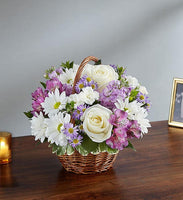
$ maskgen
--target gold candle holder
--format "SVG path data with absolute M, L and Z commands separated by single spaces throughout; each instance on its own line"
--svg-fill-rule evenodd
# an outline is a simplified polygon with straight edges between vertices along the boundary
M 0 164 L 6 164 L 11 162 L 11 134 L 7 132 L 0 132 Z

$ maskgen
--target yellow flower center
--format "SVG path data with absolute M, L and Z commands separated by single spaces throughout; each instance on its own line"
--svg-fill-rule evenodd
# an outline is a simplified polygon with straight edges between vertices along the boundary
M 92 78 L 88 77 L 85 79 L 89 82 L 92 80 L 90 79 Z
M 80 112 L 81 111 L 77 110 L 77 114 L 80 114 Z
M 60 123 L 57 128 L 57 129 L 59 132 L 60 134 L 61 132 L 61 128 L 63 125 L 64 124 Z
M 84 112 L 86 109 L 87 108 L 83 108 L 82 111 Z
M 141 100 L 144 100 L 144 96 L 142 94 L 140 97 Z
M 68 79 L 67 82 L 69 85 L 71 83 L 72 79 Z
M 79 87 L 81 90 L 84 86 L 84 84 L 82 82 L 80 85 L 79 83 Z
M 79 140 L 78 139 L 74 139 L 73 142 L 75 144 L 79 143 Z
M 124 111 L 127 111 L 128 109 L 129 108 L 124 108 Z
M 93 84 L 91 85 L 92 89 L 95 89 L 95 85 Z
M 71 135 L 74 131 L 74 129 L 73 128 L 69 128 L 68 131 Z
M 56 102 L 54 105 L 54 109 L 58 109 L 61 104 L 61 102 Z
M 80 130 L 83 130 L 83 125 L 80 125 Z

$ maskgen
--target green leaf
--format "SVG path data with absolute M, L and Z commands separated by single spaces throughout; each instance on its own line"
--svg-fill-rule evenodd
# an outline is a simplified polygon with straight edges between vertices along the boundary
M 54 143 L 51 145 L 52 149 L 52 153 L 57 153 L 57 151 L 59 147 Z
M 122 79 L 122 75 L 123 75 L 126 69 L 127 68 L 117 66 L 117 72 L 119 76 L 118 80 L 121 80 Z
M 24 112 L 24 113 L 26 116 L 27 117 L 30 119 L 33 117 L 33 113 L 32 115 L 31 111 L 27 111 L 29 112 Z
M 102 152 L 106 152 L 107 151 L 107 147 L 106 142 L 103 142 L 99 144 L 99 150 Z
M 120 150 L 116 149 L 112 149 L 112 148 L 108 146 L 107 151 L 107 152 L 111 154 L 115 154 Z
M 63 155 L 67 152 L 66 151 L 67 146 L 58 146 L 58 148 L 56 152 L 57 155 Z
M 80 145 L 79 145 L 75 147 L 77 148 L 76 149 L 81 155 L 86 156 L 90 153 L 86 150 Z
M 137 97 L 135 96 L 139 93 L 138 92 L 137 90 L 132 90 L 130 96 L 133 97 Z
M 97 143 L 93 141 L 85 134 L 83 137 L 83 143 L 82 141 L 81 145 L 88 153 L 93 152 L 98 152 L 98 149 L 99 143 Z
M 55 67 L 53 66 L 47 70 L 46 71 L 44 75 L 44 78 L 49 79 L 49 74 L 53 72 L 54 70 L 55 72 Z
M 66 69 L 67 68 L 68 69 L 73 68 L 73 66 L 74 62 L 72 61 L 73 62 L 67 61 L 65 62 L 67 63 L 62 63 L 61 66 Z
M 46 83 L 42 82 L 40 82 L 44 89 L 46 89 Z
M 114 149 L 113 149 L 107 145 L 105 141 L 99 144 L 99 148 L 100 152 L 107 152 L 111 154 L 115 154 L 120 150 Z
M 130 148 L 134 150 L 135 152 L 136 150 L 133 146 L 129 140 L 128 142 L 128 146 L 125 148 Z
M 75 150 L 72 146 L 68 144 L 67 147 L 66 151 L 67 155 L 72 155 L 73 154 Z
M 131 91 L 129 99 L 129 102 L 133 102 L 131 101 L 135 100 L 136 97 L 139 91 L 138 91 L 134 89 L 134 90 Z
M 101 63 L 101 59 L 96 62 L 95 63 L 94 65 L 100 65 Z
M 72 101 L 70 103 L 72 109 L 74 109 L 74 105 L 75 103 L 76 102 Z

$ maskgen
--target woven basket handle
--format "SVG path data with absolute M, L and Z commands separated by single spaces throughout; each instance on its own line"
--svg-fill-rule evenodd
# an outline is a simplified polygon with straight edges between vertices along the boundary
M 89 56 L 85 58 L 81 63 L 79 67 L 74 80 L 72 94 L 76 93 L 75 92 L 75 88 L 76 84 L 80 79 L 81 75 L 85 65 L 90 61 L 92 61 L 97 62 L 99 59 L 93 56 Z

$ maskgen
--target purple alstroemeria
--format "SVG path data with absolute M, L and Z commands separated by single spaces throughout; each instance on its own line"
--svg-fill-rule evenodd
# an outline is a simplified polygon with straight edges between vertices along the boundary
M 137 120 L 131 120 L 128 125 L 127 134 L 128 138 L 134 138 L 134 137 L 139 139 L 141 136 L 141 129 L 139 124 L 138 124 Z
M 55 79 L 48 80 L 46 83 L 46 90 L 50 92 L 54 92 L 57 87 L 61 93 L 63 91 L 63 87 L 62 89 L 63 86 L 62 83 L 57 79 L 59 78 L 53 78 Z
M 112 148 L 114 149 L 123 150 L 127 145 L 128 147 L 128 143 L 126 131 L 124 128 L 120 127 L 119 128 L 115 128 L 113 131 L 113 133 L 111 137 L 107 140 L 106 139 L 106 144 Z
M 119 109 L 117 109 L 113 112 L 115 113 L 111 115 L 109 121 L 111 124 L 117 127 L 119 126 L 122 127 L 127 127 L 129 122 L 128 118 L 127 120 L 128 114 L 128 113 Z
M 32 93 L 32 100 L 37 100 L 39 96 L 40 97 L 45 97 L 45 93 L 43 91 L 41 87 L 39 87 L 35 90 L 36 91 Z
M 46 97 L 48 96 L 46 91 L 43 91 L 43 89 L 39 87 L 38 87 L 36 91 L 32 93 L 32 101 L 33 99 L 32 103 L 32 107 L 33 109 L 32 113 L 35 117 L 37 112 L 39 114 L 43 109 L 41 105 L 42 102 L 44 102 L 45 98 Z

